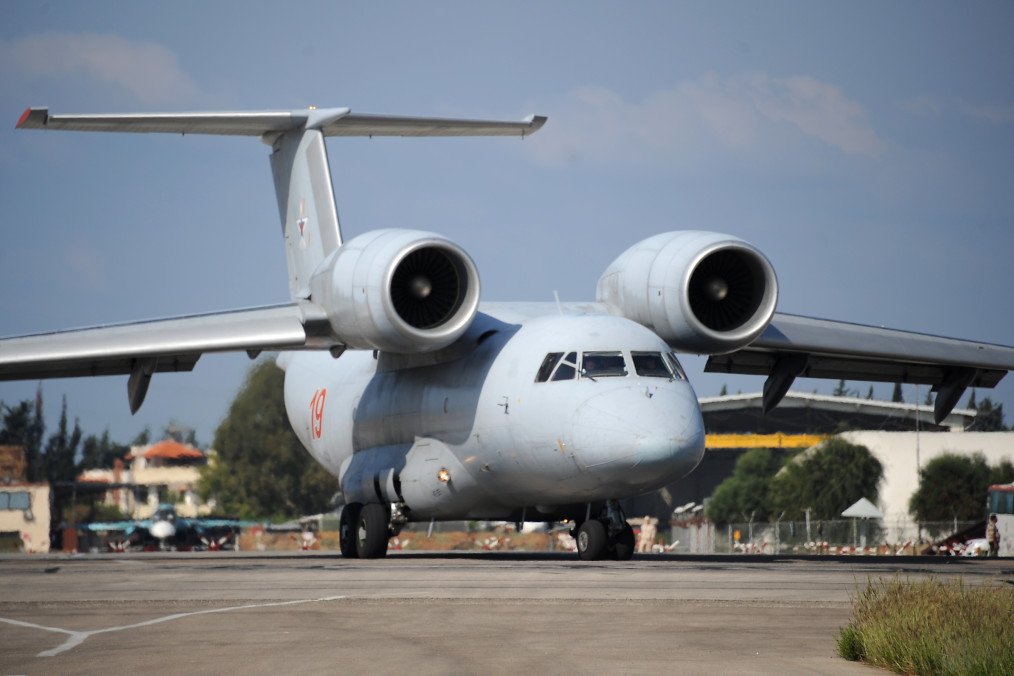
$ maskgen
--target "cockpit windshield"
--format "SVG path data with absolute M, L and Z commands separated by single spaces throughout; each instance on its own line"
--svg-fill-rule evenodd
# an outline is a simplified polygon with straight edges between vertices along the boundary
M 674 354 L 648 351 L 631 351 L 628 358 L 623 351 L 589 351 L 581 353 L 580 368 L 578 370 L 578 352 L 553 352 L 546 354 L 536 374 L 535 382 L 553 382 L 574 379 L 579 373 L 581 378 L 595 379 L 601 377 L 623 377 L 630 374 L 627 367 L 627 358 L 632 362 L 634 374 L 639 377 L 660 378 L 686 380 L 686 375 Z
M 661 377 L 670 379 L 674 377 L 662 355 L 658 352 L 632 352 L 631 355 L 636 374 L 643 377 Z
M 601 377 L 626 376 L 628 373 L 623 355 L 620 351 L 598 351 L 596 352 L 584 352 L 582 356 L 582 363 L 581 376 L 590 378 Z

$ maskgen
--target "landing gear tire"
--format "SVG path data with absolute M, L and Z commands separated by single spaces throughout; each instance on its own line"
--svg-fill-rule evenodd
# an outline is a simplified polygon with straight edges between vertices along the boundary
M 366 559 L 373 558 L 380 558 L 386 556 L 389 537 L 389 517 L 387 511 L 382 504 L 372 503 L 362 507 L 357 520 L 356 537 L 356 546 L 358 557 Z
M 633 529 L 629 524 L 625 524 L 625 526 L 616 536 L 613 545 L 613 553 L 616 560 L 621 561 L 626 561 L 631 560 L 635 549 L 635 539 Z
M 586 561 L 597 560 L 601 559 L 607 545 L 607 536 L 604 524 L 595 518 L 586 521 L 579 527 L 576 540 L 579 558 Z
M 343 506 L 341 511 L 339 525 L 339 538 L 340 550 L 343 557 L 348 558 L 357 558 L 358 554 L 357 549 L 357 539 L 356 535 L 358 527 L 358 522 L 362 505 L 358 503 L 351 503 Z

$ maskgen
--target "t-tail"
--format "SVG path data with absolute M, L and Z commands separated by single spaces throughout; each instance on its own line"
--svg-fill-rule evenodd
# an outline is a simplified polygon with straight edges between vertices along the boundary
M 326 258 L 343 244 L 324 138 L 328 136 L 526 136 L 538 130 L 546 121 L 546 117 L 532 116 L 518 122 L 428 118 L 355 114 L 348 108 L 311 109 L 284 111 L 50 115 L 47 108 L 29 108 L 20 119 L 16 128 L 119 132 L 258 136 L 272 148 L 271 164 L 286 250 L 290 295 L 293 301 L 309 299 L 311 292 L 311 280 Z

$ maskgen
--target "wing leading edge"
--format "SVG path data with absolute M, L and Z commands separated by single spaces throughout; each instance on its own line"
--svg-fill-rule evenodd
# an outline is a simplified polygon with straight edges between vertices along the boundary
M 316 305 L 303 303 L 198 315 L 0 339 L 0 380 L 13 380 L 129 374 L 128 396 L 132 412 L 136 412 L 143 401 L 151 376 L 158 372 L 191 371 L 202 354 L 212 352 L 245 351 L 253 357 L 265 350 L 328 349 L 337 355 L 345 348 L 334 336 L 326 316 Z
M 764 384 L 763 407 L 766 412 L 775 407 L 797 377 L 907 383 L 930 385 L 937 394 L 934 405 L 934 417 L 938 423 L 950 413 L 967 387 L 994 387 L 1014 366 L 1014 347 L 991 344 L 828 320 L 776 313 L 765 332 L 749 346 L 736 352 L 709 357 L 704 371 L 769 376 Z

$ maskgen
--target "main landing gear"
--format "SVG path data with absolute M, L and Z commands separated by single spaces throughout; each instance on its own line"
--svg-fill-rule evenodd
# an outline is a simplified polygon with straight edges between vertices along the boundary
M 374 503 L 363 505 L 359 503 L 352 503 L 342 507 L 340 517 L 339 545 L 342 555 L 347 558 L 380 558 L 386 556 L 389 538 L 394 534 L 391 525 L 391 517 L 385 505 Z
M 608 558 L 623 561 L 631 560 L 634 552 L 634 535 L 632 527 L 627 523 L 617 500 L 608 500 L 598 517 L 586 519 L 577 529 L 575 538 L 580 559 L 588 561 Z

